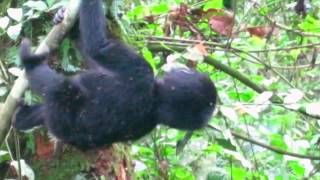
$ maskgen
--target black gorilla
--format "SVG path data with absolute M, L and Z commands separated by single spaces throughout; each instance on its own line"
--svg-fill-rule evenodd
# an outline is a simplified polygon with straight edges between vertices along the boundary
M 30 82 L 31 89 L 41 94 L 44 98 L 44 104 L 33 106 L 20 105 L 13 121 L 13 126 L 23 131 L 38 125 L 44 125 L 55 136 L 62 141 L 83 150 L 95 148 L 115 142 L 132 140 L 140 138 L 149 132 L 158 124 L 164 124 L 174 128 L 185 130 L 193 130 L 205 126 L 210 118 L 215 107 L 217 93 L 214 85 L 208 76 L 189 69 L 176 69 L 166 74 L 160 79 L 155 79 L 153 72 L 149 64 L 132 50 L 119 42 L 110 38 L 106 31 L 106 20 L 103 13 L 101 0 L 83 0 L 80 11 L 79 23 L 80 33 L 80 40 L 83 45 L 80 49 L 85 57 L 88 67 L 86 71 L 73 77 L 66 77 L 53 71 L 45 62 L 46 54 L 37 55 L 32 53 L 30 49 L 31 44 L 28 40 L 24 40 L 21 45 L 20 56 Z

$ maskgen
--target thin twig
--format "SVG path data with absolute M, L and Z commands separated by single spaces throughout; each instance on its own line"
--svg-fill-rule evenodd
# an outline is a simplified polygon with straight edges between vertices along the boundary
M 258 141 L 249 137 L 247 137 L 243 135 L 237 133 L 233 131 L 231 131 L 231 134 L 235 137 L 251 143 L 255 145 L 259 146 L 277 153 L 280 154 L 291 156 L 304 159 L 316 160 L 320 160 L 320 156 L 305 155 L 291 152 L 286 151 L 277 147 L 272 146 Z M 222 130 L 218 128 L 211 125 L 208 125 L 209 128 L 216 131 L 221 132 L 222 132 Z

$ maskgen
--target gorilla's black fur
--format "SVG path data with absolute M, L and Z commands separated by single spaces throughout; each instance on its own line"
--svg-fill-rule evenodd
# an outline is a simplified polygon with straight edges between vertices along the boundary
M 64 142 L 83 150 L 95 148 L 115 142 L 133 140 L 141 137 L 149 132 L 158 124 L 164 124 L 174 128 L 185 130 L 192 130 L 200 128 L 207 124 L 215 108 L 217 92 L 214 85 L 208 76 L 189 69 L 176 69 L 166 74 L 160 79 L 156 79 L 150 66 L 142 57 L 129 48 L 118 41 L 111 38 L 106 34 L 106 20 L 103 13 L 101 0 L 83 0 L 80 11 L 79 23 L 80 31 L 80 40 L 84 46 L 80 49 L 86 60 L 87 70 L 73 77 L 66 77 L 55 72 L 44 62 L 46 54 L 35 55 L 30 50 L 31 43 L 27 40 L 22 41 L 20 56 L 30 82 L 31 89 L 41 94 L 44 98 L 43 104 L 34 106 L 21 105 L 18 109 L 13 124 L 17 129 L 25 130 L 37 125 L 44 125 L 51 133 Z

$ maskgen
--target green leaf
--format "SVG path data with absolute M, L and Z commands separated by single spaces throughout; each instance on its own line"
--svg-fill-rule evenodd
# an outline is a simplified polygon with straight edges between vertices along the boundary
M 143 14 L 144 10 L 144 7 L 142 6 L 138 6 L 136 7 L 127 14 L 129 18 L 130 17 L 132 18 L 135 17 L 139 17 L 139 15 Z
M 298 161 L 289 161 L 288 164 L 289 168 L 290 167 L 294 174 L 300 177 L 303 177 L 305 173 L 305 169 L 304 167 L 300 165 Z
M 284 177 L 280 176 L 276 176 L 275 180 L 284 180 Z
M 50 8 L 56 1 L 57 0 L 46 0 L 46 2 Z
M 267 6 L 263 6 L 259 8 L 259 14 L 263 16 L 267 15 L 269 12 L 269 8 Z
M 149 48 L 148 50 L 145 46 L 142 50 L 143 55 L 146 60 L 148 61 L 152 61 L 153 60 L 153 56 L 151 51 L 149 51 Z
M 256 48 L 256 50 L 265 48 L 265 41 L 266 43 L 265 39 L 259 38 L 261 37 L 253 36 L 250 38 L 249 37 L 249 42 L 252 44 L 250 44 L 255 50 Z
M 175 155 L 176 153 L 176 149 L 174 147 L 170 146 L 164 146 L 163 149 L 162 155 L 165 156 Z
M 224 7 L 223 2 L 223 0 L 212 0 L 214 1 L 209 1 L 206 3 L 205 4 L 203 9 L 205 10 L 212 9 L 212 8 L 215 9 L 222 9 Z
M 178 179 L 189 180 L 193 180 L 195 179 L 192 173 L 185 168 L 181 167 L 175 167 L 177 168 L 173 168 L 170 172 L 173 174 L 173 178 L 170 179 Z
M 146 156 L 150 156 L 154 154 L 152 150 L 152 149 L 144 147 L 139 147 L 139 154 Z
M 286 146 L 284 139 L 283 141 L 283 136 L 282 136 L 278 134 L 274 134 L 270 136 L 271 142 L 270 140 L 271 144 L 271 145 L 281 148 L 285 150 L 287 149 L 287 144 Z
M 10 156 L 8 152 L 6 151 L 0 150 L 0 163 L 7 161 L 11 160 L 10 159 Z
M 239 97 L 241 101 L 243 101 L 248 102 L 252 100 L 255 94 L 253 91 L 235 92 L 237 91 L 229 91 L 228 93 L 231 98 L 238 100 Z
M 161 4 L 159 5 L 153 6 L 151 9 L 151 13 L 154 14 L 162 14 L 168 12 L 169 10 L 168 4 Z
M 149 64 L 150 64 L 154 71 L 156 71 L 156 61 L 154 60 L 152 52 L 147 48 L 145 46 L 142 50 L 143 57 L 144 57 Z
M 232 169 L 231 167 L 231 171 L 233 172 L 231 172 L 234 176 L 233 175 L 233 180 L 245 180 L 246 178 L 247 170 L 242 168 L 233 167 Z
M 320 20 L 316 19 L 312 16 L 308 15 L 302 23 L 298 25 L 298 27 L 305 31 L 312 32 L 320 32 Z
M 236 151 L 236 147 L 232 144 L 230 140 L 218 138 L 214 139 L 218 142 L 217 143 L 226 149 L 233 150 L 231 151 Z
M 292 49 L 294 50 L 290 50 L 289 53 L 292 57 L 294 59 L 298 59 L 298 57 L 301 53 L 301 50 L 299 49 Z

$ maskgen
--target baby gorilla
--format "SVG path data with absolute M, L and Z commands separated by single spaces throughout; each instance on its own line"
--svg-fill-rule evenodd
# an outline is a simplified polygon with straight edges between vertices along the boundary
M 25 130 L 40 125 L 47 127 L 49 131 L 60 140 L 82 150 L 98 148 L 111 143 L 138 139 L 148 133 L 158 124 L 163 124 L 182 130 L 194 130 L 205 126 L 211 117 L 215 107 L 217 93 L 214 85 L 208 76 L 189 69 L 176 69 L 166 74 L 160 79 L 156 79 L 150 66 L 144 59 L 128 47 L 109 37 L 106 31 L 106 20 L 103 13 L 101 0 L 83 0 L 81 4 L 79 22 L 81 48 L 78 48 L 84 56 L 88 67 L 86 71 L 73 77 L 66 77 L 53 71 L 44 61 L 47 54 L 32 54 L 30 48 L 31 44 L 28 40 L 24 40 L 21 45 L 20 56 L 32 89 L 44 97 L 44 104 L 32 106 L 20 105 L 13 120 L 13 126 L 20 130 Z

